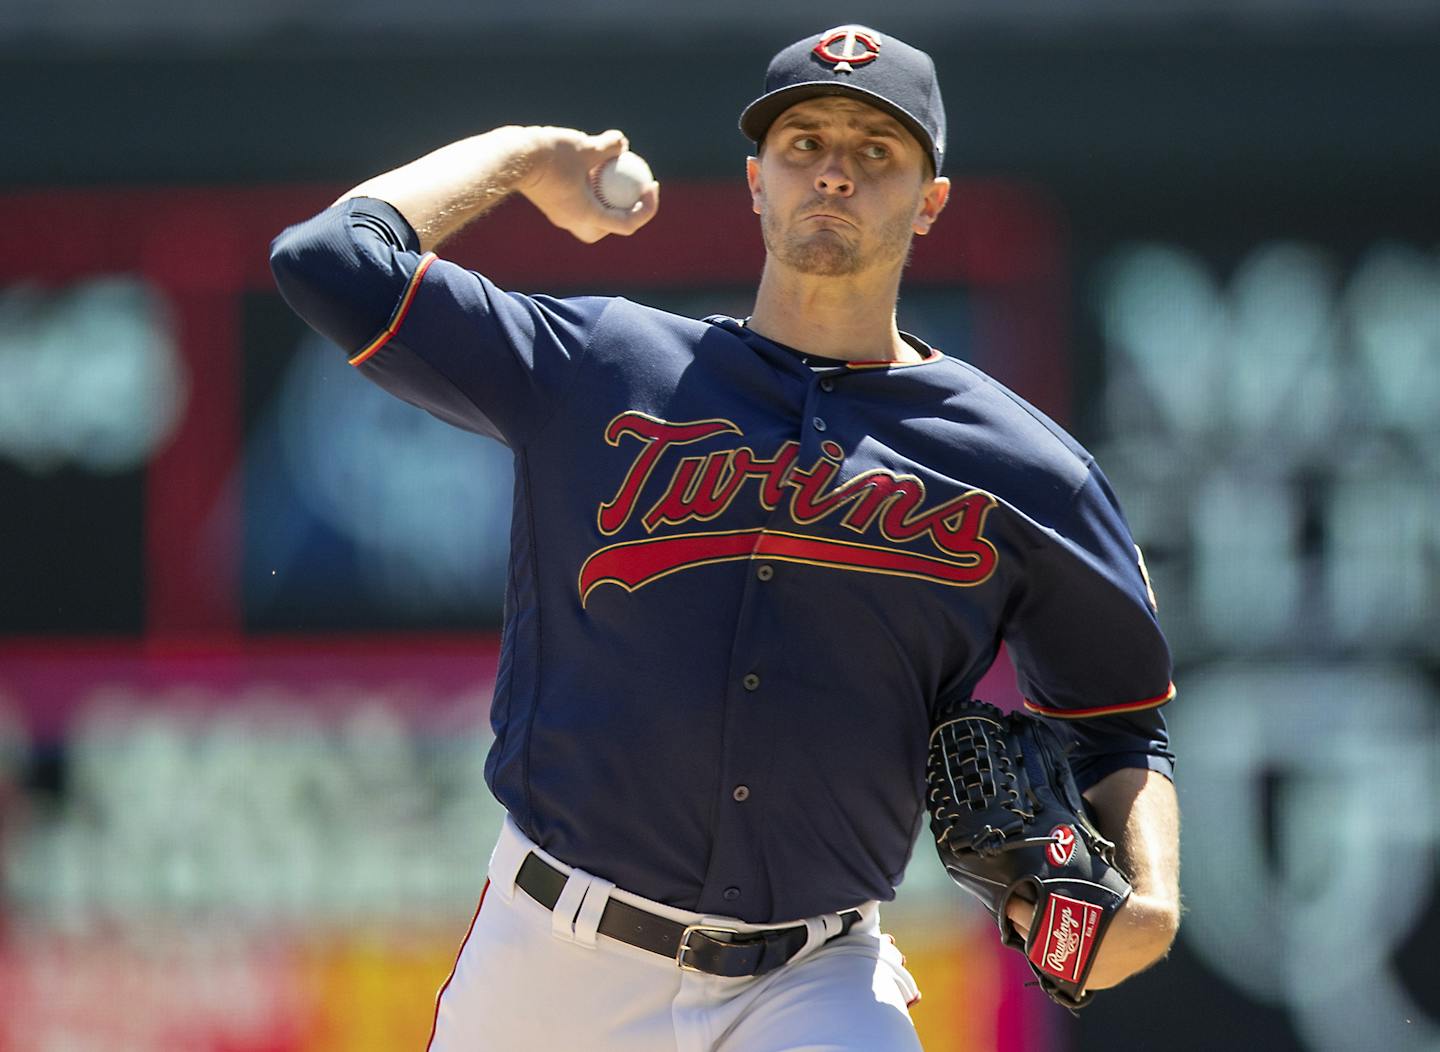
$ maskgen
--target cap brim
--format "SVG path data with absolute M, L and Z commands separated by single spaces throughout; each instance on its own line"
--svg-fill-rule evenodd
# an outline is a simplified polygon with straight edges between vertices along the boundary
M 854 97 L 892 116 L 904 126 L 926 151 L 934 164 L 936 160 L 936 150 L 930 136 L 921 123 L 908 111 L 871 91 L 830 80 L 789 85 L 756 99 L 741 114 L 739 125 L 742 132 L 758 145 L 764 138 L 773 122 L 786 110 L 800 102 L 816 97 L 841 95 Z

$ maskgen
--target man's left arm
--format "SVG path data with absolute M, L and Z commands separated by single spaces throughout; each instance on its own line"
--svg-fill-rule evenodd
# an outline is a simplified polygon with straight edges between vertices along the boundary
M 1118 864 L 1132 881 L 1133 893 L 1115 916 L 1101 946 L 1086 985 L 1090 989 L 1108 988 L 1164 959 L 1176 936 L 1180 918 L 1179 864 L 1179 810 L 1174 784 L 1159 772 L 1125 767 L 1106 776 L 1084 794 L 1095 813 L 1096 823 L 1102 834 L 1116 843 Z
M 1173 782 L 1158 772 L 1126 767 L 1105 777 L 1083 794 L 1093 809 L 1099 831 L 1116 844 L 1118 866 L 1131 880 L 1133 892 L 1111 921 L 1085 984 L 1087 990 L 1109 989 L 1165 958 L 1177 934 L 1180 917 L 1179 866 L 1179 810 Z M 1021 934 L 1028 937 L 1036 908 L 1019 897 L 1011 899 L 1006 914 Z
M 1006 636 L 1027 710 L 1049 722 L 1071 744 L 1070 763 L 1101 834 L 1116 844 L 1118 865 L 1132 883 L 1133 892 L 1112 918 L 1085 983 L 1088 990 L 1109 988 L 1164 958 L 1173 942 L 1180 918 L 1178 802 L 1171 777 L 1175 761 L 1161 709 L 1174 695 L 1169 651 L 1159 627 L 1153 594 L 1127 524 L 1103 474 L 1094 466 L 1056 532 L 1058 542 L 1041 546 L 1032 558 L 1027 594 L 1013 615 Z M 1018 928 L 1028 933 L 1030 907 L 1014 900 L 1006 911 Z

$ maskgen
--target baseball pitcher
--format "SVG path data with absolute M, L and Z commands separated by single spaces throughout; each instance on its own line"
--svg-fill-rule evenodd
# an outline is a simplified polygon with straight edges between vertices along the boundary
M 1048 993 L 1073 1008 L 1165 955 L 1178 926 L 1178 820 L 1162 706 L 1172 697 L 1171 664 L 1135 545 L 1107 481 L 1087 451 L 1039 412 L 984 374 L 896 327 L 895 306 L 908 248 L 943 217 L 946 120 L 931 57 L 888 34 L 853 24 L 810 36 L 778 52 L 739 126 L 756 147 L 745 172 L 767 253 L 751 316 L 686 319 L 619 298 L 518 295 L 435 254 L 446 239 L 512 193 L 585 242 L 637 232 L 657 213 L 659 186 L 651 182 L 627 210 L 597 200 L 591 176 L 629 147 L 622 133 L 507 126 L 457 142 L 365 183 L 274 241 L 271 263 L 282 294 L 303 319 L 345 350 L 360 375 L 445 421 L 503 443 L 515 454 L 514 526 L 487 782 L 508 812 L 473 922 L 437 1003 L 431 1050 L 578 1049 L 606 1052 L 751 1052 L 918 1049 L 908 1010 L 920 993 L 879 921 L 927 822 L 947 870 L 991 910 L 1003 939 L 1026 955 Z M 1003 714 L 970 698 L 1005 641 L 1030 714 Z

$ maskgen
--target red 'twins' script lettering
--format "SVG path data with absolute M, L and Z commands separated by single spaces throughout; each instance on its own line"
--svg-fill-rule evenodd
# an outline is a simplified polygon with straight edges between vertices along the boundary
M 836 484 L 844 452 L 836 442 L 823 442 L 820 456 L 808 469 L 796 466 L 798 443 L 788 440 L 773 456 L 765 457 L 746 446 L 677 458 L 664 488 L 639 518 L 648 534 L 663 525 L 710 521 L 725 512 L 751 477 L 758 481 L 758 500 L 767 511 L 777 510 L 788 492 L 790 516 L 796 524 L 811 524 L 838 514 L 841 525 L 859 534 L 875 528 L 887 541 L 904 543 L 928 536 L 936 546 L 974 570 L 974 583 L 989 577 L 998 559 L 993 545 L 981 535 L 986 517 L 996 502 L 988 493 L 972 490 L 927 509 L 925 484 L 918 478 L 875 469 Z M 603 535 L 614 535 L 632 519 L 655 472 L 670 451 L 722 434 L 744 435 L 737 425 L 723 418 L 674 424 L 632 410 L 616 417 L 605 430 L 606 443 L 618 447 L 623 439 L 636 438 L 642 444 L 614 497 L 599 507 L 598 526 Z

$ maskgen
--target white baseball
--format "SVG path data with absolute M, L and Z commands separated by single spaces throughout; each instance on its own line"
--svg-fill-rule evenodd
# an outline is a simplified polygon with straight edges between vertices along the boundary
M 654 180 L 651 170 L 644 158 L 633 152 L 627 151 L 607 161 L 591 174 L 591 188 L 597 200 L 606 208 L 628 212 L 639 200 L 643 191 Z

